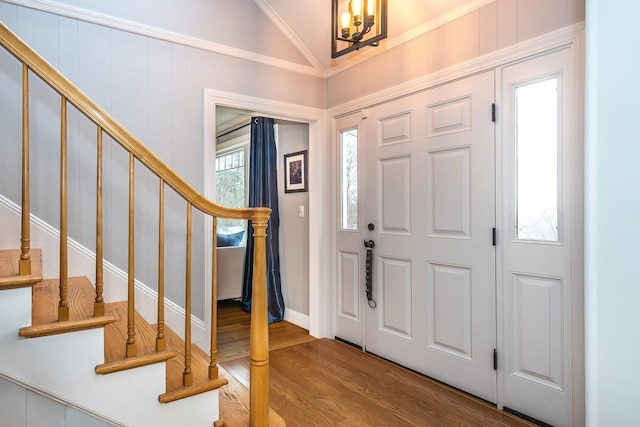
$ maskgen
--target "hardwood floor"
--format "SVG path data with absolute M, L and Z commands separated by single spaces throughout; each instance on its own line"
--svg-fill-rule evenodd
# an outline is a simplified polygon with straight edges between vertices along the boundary
M 218 362 L 233 360 L 249 356 L 250 315 L 242 310 L 240 303 L 230 300 L 226 300 L 218 302 L 218 349 L 217 358 Z M 270 350 L 274 350 L 313 340 L 306 330 L 284 321 L 275 323 L 269 325 L 269 342 Z
M 493 405 L 337 341 L 310 337 L 304 329 L 284 321 L 270 325 L 270 406 L 291 426 L 532 426 L 528 422 L 496 409 Z M 240 348 L 248 349 L 249 317 L 237 304 L 219 304 L 218 354 L 221 367 L 243 384 L 248 385 L 249 373 L 249 357 Z

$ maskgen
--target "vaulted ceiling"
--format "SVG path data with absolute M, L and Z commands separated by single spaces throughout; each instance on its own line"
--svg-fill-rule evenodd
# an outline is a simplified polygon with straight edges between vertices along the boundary
M 367 47 L 356 53 L 349 54 L 343 57 L 331 59 L 331 0 L 253 0 L 297 47 L 313 67 L 329 72 L 333 69 L 341 68 L 354 61 L 371 56 L 425 33 L 436 27 L 486 5 L 495 0 L 388 0 L 388 38 L 381 43 L 379 47 Z

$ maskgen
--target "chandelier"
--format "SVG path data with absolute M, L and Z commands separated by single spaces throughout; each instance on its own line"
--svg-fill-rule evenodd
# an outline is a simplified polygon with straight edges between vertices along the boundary
M 364 46 L 378 46 L 379 41 L 387 37 L 387 0 L 332 0 L 332 59 L 359 49 Z

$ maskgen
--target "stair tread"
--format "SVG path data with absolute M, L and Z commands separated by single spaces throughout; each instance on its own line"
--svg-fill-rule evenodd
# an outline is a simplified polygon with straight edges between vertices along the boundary
M 0 277 L 0 290 L 4 290 L 20 288 L 33 286 L 44 279 L 41 277 L 43 276 L 30 274 L 31 275 L 17 275 L 4 277 Z
M 19 270 L 19 266 L 21 251 L 20 249 L 5 249 L 0 251 L 0 290 L 5 290 L 33 286 L 37 283 L 43 280 L 42 276 L 41 259 L 41 249 L 31 249 L 30 253 L 31 257 L 31 274 L 20 275 Z
M 93 317 L 77 320 L 62 321 L 36 325 L 21 328 L 19 332 L 19 336 L 25 338 L 32 338 L 79 331 L 104 327 L 106 325 L 115 322 L 115 318 L 111 316 L 101 316 L 97 317 Z
M 163 351 L 155 353 L 112 361 L 96 366 L 95 370 L 97 374 L 105 374 L 122 371 L 152 364 L 164 362 L 176 356 L 176 352 L 166 351 Z
M 57 322 L 58 316 L 59 294 L 59 279 L 48 279 L 36 284 L 33 288 L 33 296 L 32 325 L 37 325 L 53 323 Z M 94 313 L 94 307 L 95 289 L 87 277 L 83 277 L 69 277 L 68 294 L 69 320 L 81 320 L 93 317 Z
M 194 385 L 186 390 L 182 383 L 184 367 L 184 341 L 168 327 L 165 327 L 166 352 L 156 352 L 157 325 L 148 323 L 139 313 L 135 312 L 135 338 L 137 346 L 137 359 L 126 361 L 127 323 L 127 302 L 114 302 L 105 304 L 105 316 L 101 317 L 108 320 L 104 330 L 105 339 L 104 354 L 104 364 L 100 365 L 100 370 L 112 369 L 114 365 L 135 367 L 150 363 L 166 362 L 166 394 L 172 399 L 176 396 L 185 397 L 222 386 L 228 382 L 223 378 L 209 381 L 209 355 L 194 344 L 191 347 L 191 369 Z M 55 329 L 74 322 L 86 322 L 94 318 L 94 309 L 95 289 L 87 277 L 71 277 L 69 281 L 68 303 L 69 307 L 69 322 L 57 322 L 59 294 L 59 279 L 44 280 L 33 287 L 32 327 L 23 331 L 26 333 L 39 326 L 52 324 Z
M 106 304 L 104 313 L 114 316 L 116 320 L 115 324 L 108 325 L 105 329 L 105 363 L 111 363 L 126 359 L 127 321 L 127 302 L 115 302 Z M 171 397 L 177 394 L 182 396 L 184 387 L 182 381 L 184 366 L 184 341 L 167 326 L 165 326 L 166 350 L 176 353 L 177 356 L 166 361 L 166 393 Z M 137 356 L 147 355 L 156 353 L 157 324 L 149 324 L 137 311 L 135 316 Z M 195 344 L 191 344 L 191 370 L 193 377 L 194 388 L 188 390 L 189 395 L 200 393 L 199 388 L 204 384 L 208 384 L 209 356 Z M 215 388 L 219 387 L 224 384 L 218 384 Z M 225 379 L 219 378 L 226 383 Z
M 0 278 L 4 278 L 19 275 L 19 265 L 21 250 L 19 249 L 4 249 L 0 251 Z M 31 275 L 42 277 L 42 265 L 41 261 L 42 257 L 41 249 L 33 248 L 30 250 L 31 260 Z

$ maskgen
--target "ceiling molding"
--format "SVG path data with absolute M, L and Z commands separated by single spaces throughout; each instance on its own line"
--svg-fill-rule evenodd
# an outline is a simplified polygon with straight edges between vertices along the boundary
M 253 0 L 258 6 L 276 26 L 292 43 L 299 51 L 313 66 L 324 74 L 325 73 L 324 68 L 318 60 L 306 46 L 297 36 L 294 32 L 278 14 L 274 11 L 272 7 L 263 0 Z
M 71 18 L 86 22 L 95 24 L 148 37 L 173 43 L 262 64 L 317 77 L 325 77 L 324 70 L 271 57 L 239 49 L 202 39 L 127 20 L 48 0 L 3 0 L 4 2 L 28 8 Z M 313 60 L 314 65 L 318 62 Z
M 357 55 L 352 56 L 353 59 L 335 66 L 328 69 L 326 73 L 327 78 L 331 76 L 339 73 L 349 68 L 366 61 L 380 54 L 393 49 L 406 42 L 419 37 L 437 28 L 447 24 L 487 5 L 497 0 L 473 0 L 458 7 L 421 25 L 394 37 L 384 40 L 379 46 L 374 49 L 370 49 Z

